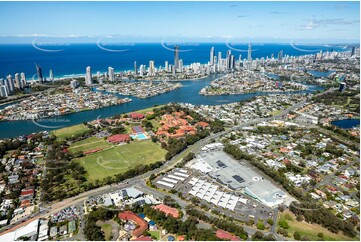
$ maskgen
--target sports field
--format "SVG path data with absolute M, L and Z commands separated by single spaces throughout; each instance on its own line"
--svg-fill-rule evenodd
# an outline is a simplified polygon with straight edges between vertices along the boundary
M 134 142 L 127 144 L 113 147 L 109 149 L 85 156 L 80 158 L 73 159 L 83 165 L 87 172 L 87 176 L 88 180 L 93 181 L 97 179 L 101 180 L 102 179 L 108 176 L 112 176 L 116 174 L 120 174 L 126 172 L 126 171 L 135 167 L 140 164 L 150 164 L 164 159 L 166 151 L 157 144 L 147 140 L 148 141 Z
M 63 140 L 70 137 L 75 136 L 82 134 L 88 130 L 90 130 L 83 124 L 78 124 L 80 125 L 76 125 L 56 130 L 53 131 L 54 135 L 59 139 Z
M 74 143 L 69 147 L 69 151 L 73 153 L 75 153 L 81 151 L 81 152 L 88 151 L 96 149 L 105 149 L 111 147 L 111 144 L 110 144 L 106 141 L 103 139 L 95 137 L 91 137 Z

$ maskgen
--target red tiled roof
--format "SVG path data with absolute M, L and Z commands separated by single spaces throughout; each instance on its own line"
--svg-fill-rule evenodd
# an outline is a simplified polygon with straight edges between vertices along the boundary
M 208 123 L 201 121 L 197 123 L 199 125 L 203 127 L 207 127 L 210 125 Z
M 156 206 L 155 205 L 154 209 L 161 211 L 168 215 L 170 215 L 175 218 L 178 218 L 179 216 L 179 211 L 176 209 L 163 204 L 160 204 Z
M 216 232 L 216 236 L 221 239 L 225 239 L 233 241 L 240 241 L 240 238 L 231 234 L 230 233 L 220 229 L 219 228 Z
M 119 213 L 118 217 L 123 220 L 131 220 L 138 224 L 139 226 L 139 228 L 135 229 L 132 234 L 134 235 L 132 236 L 138 237 L 143 234 L 144 231 L 148 229 L 148 223 L 143 219 L 137 215 L 130 211 L 127 211 Z
M 109 137 L 108 138 L 107 140 L 112 143 L 116 143 L 123 142 L 130 140 L 130 138 L 129 134 L 116 134 L 118 135 L 114 135 Z
M 21 191 L 21 192 L 20 196 L 24 196 L 29 195 L 34 193 L 34 190 L 32 189 L 28 189 L 30 190 L 25 190 Z
M 130 116 L 131 118 L 136 119 L 143 119 L 144 118 L 144 114 L 138 113 L 131 113 Z
M 140 236 L 139 238 L 137 238 L 130 241 L 152 241 L 152 238 L 148 236 L 142 236 L 144 235 Z

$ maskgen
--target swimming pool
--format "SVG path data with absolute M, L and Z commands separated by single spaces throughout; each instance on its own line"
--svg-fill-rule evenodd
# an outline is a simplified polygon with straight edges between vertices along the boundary
M 138 133 L 137 136 L 139 140 L 146 139 L 147 139 L 147 136 L 146 135 L 142 133 Z
M 130 136 L 134 139 L 142 140 L 147 139 L 149 138 L 143 133 L 138 133 L 134 135 L 132 135 Z

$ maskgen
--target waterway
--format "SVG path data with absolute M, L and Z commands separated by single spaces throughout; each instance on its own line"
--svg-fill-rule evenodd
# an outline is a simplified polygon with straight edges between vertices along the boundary
M 181 81 L 183 87 L 173 91 L 160 95 L 144 99 L 128 96 L 117 95 L 120 97 L 130 97 L 133 101 L 128 103 L 105 107 L 100 109 L 92 110 L 43 119 L 39 121 L 28 120 L 0 122 L 0 138 L 8 138 L 45 130 L 47 131 L 86 122 L 100 118 L 104 118 L 112 116 L 158 105 L 166 104 L 170 102 L 179 102 L 190 103 L 196 105 L 215 105 L 226 104 L 249 99 L 255 96 L 268 95 L 268 93 L 256 93 L 232 95 L 210 96 L 202 96 L 197 93 L 204 87 L 210 84 L 210 82 L 219 77 L 219 76 L 214 75 L 201 80 L 185 81 Z M 322 90 L 322 87 L 311 85 L 307 85 L 309 89 L 292 93 L 310 93 L 315 91 Z
M 360 119 L 341 119 L 343 120 L 338 120 L 331 122 L 331 124 L 343 129 L 350 129 L 355 127 L 360 126 Z

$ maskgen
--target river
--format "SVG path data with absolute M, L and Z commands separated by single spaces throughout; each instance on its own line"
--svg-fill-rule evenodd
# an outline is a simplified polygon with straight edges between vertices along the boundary
M 106 107 L 99 109 L 75 113 L 44 119 L 36 122 L 31 120 L 0 122 L 0 138 L 9 138 L 40 131 L 47 130 L 51 130 L 86 122 L 100 118 L 104 118 L 112 116 L 158 105 L 166 104 L 170 102 L 180 102 L 189 103 L 197 105 L 218 105 L 231 103 L 249 99 L 255 96 L 266 95 L 268 93 L 257 93 L 233 95 L 211 96 L 203 96 L 198 94 L 199 91 L 219 76 L 214 75 L 200 80 L 190 80 L 181 82 L 183 87 L 173 91 L 160 95 L 144 99 L 133 97 L 129 97 L 134 101 L 127 103 Z M 310 88 L 307 90 L 293 93 L 310 93 L 318 90 L 322 90 L 322 87 L 311 85 L 306 85 Z M 118 95 L 120 97 L 124 97 L 126 96 Z

